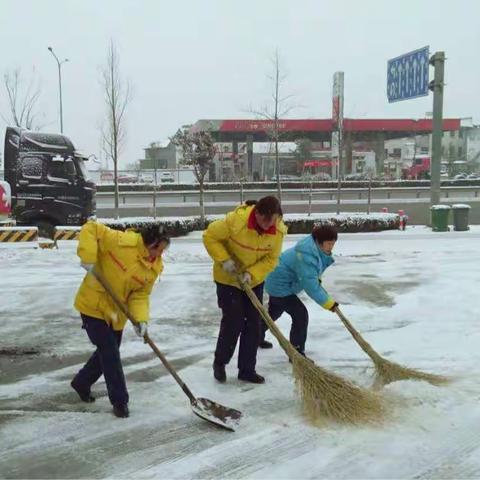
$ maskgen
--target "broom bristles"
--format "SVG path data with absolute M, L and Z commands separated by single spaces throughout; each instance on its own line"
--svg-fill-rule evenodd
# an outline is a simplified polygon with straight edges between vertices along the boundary
M 292 355 L 293 371 L 297 390 L 300 395 L 304 414 L 311 421 L 318 424 L 328 420 L 333 420 L 338 422 L 354 424 L 369 423 L 378 423 L 386 416 L 386 407 L 381 397 L 373 392 L 361 388 L 322 368 L 296 352 Z
M 346 328 L 362 349 L 372 360 L 374 364 L 376 372 L 376 376 L 374 384 L 376 388 L 383 386 L 396 381 L 405 380 L 421 380 L 426 381 L 434 385 L 439 385 L 446 384 L 452 380 L 448 377 L 424 372 L 415 369 L 409 368 L 385 359 L 378 354 L 353 326 L 337 306 L 336 312 Z
M 396 381 L 407 380 L 421 380 L 426 381 L 433 385 L 437 386 L 444 385 L 450 382 L 452 379 L 446 376 L 428 373 L 415 369 L 406 367 L 396 363 L 387 360 L 380 357 L 380 359 L 376 359 L 374 362 L 376 374 L 374 385 L 377 388 Z
M 292 362 L 296 387 L 301 399 L 304 413 L 308 419 L 314 423 L 331 420 L 347 423 L 357 424 L 366 422 L 375 423 L 381 421 L 386 413 L 386 407 L 382 399 L 378 394 L 362 388 L 320 367 L 299 353 L 283 335 L 249 285 L 240 283 L 253 304 L 258 310 L 268 327 Z

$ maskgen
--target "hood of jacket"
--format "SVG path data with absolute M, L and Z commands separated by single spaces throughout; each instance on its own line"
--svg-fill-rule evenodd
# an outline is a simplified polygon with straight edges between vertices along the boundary
M 310 256 L 322 265 L 321 272 L 335 262 L 332 256 L 325 253 L 321 250 L 315 241 L 312 235 L 309 235 L 303 239 L 304 240 L 299 241 L 295 247 L 295 251 L 305 256 Z

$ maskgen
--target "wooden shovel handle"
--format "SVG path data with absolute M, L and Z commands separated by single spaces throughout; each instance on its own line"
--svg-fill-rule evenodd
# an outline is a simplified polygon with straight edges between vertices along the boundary
M 192 404 L 197 404 L 197 399 L 179 376 L 174 368 L 155 344 L 148 334 L 147 332 L 143 337 L 145 342 L 149 345 L 154 352 L 161 361 L 165 367 L 174 378 L 187 396 Z M 128 308 L 118 297 L 112 289 L 104 277 L 94 268 L 91 272 L 92 274 L 99 282 L 111 297 L 117 306 L 125 315 L 136 328 L 140 324 L 133 317 Z

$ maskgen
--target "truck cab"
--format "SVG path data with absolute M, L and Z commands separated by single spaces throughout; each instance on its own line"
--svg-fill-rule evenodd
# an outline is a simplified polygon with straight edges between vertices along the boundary
M 430 179 L 431 160 L 429 155 L 417 155 L 412 161 L 412 165 L 404 171 L 404 177 L 409 180 L 414 179 Z
M 76 151 L 70 139 L 64 135 L 33 132 L 15 127 L 6 128 L 4 153 L 5 179 L 11 187 L 12 214 L 18 225 L 36 225 L 47 234 L 52 232 L 55 225 L 82 225 L 90 216 L 95 215 L 96 205 L 95 198 L 96 188 L 94 183 L 89 180 L 85 164 L 87 158 Z

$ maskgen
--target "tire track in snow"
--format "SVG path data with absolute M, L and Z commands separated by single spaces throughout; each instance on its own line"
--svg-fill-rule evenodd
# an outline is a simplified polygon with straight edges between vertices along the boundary
M 414 474 L 413 479 L 450 479 L 454 478 L 461 479 L 476 479 L 480 478 L 480 435 L 477 427 L 479 419 L 477 418 L 475 422 L 471 418 L 459 428 L 452 429 L 448 434 L 444 436 L 444 440 L 436 449 L 435 455 L 429 457 L 429 466 Z M 476 464 L 470 461 L 476 458 Z
M 9 450 L 4 450 L 0 463 L 0 472 L 7 478 L 103 478 L 117 470 L 117 465 L 128 459 L 124 467 L 126 471 L 131 471 L 130 479 L 138 466 L 149 461 L 149 447 L 158 449 L 162 454 L 159 461 L 166 462 L 170 459 L 190 453 L 195 445 L 204 446 L 203 437 L 219 439 L 219 435 L 229 435 L 229 432 L 220 431 L 205 424 L 182 405 L 169 414 L 169 421 L 165 422 L 162 418 L 155 420 L 154 411 L 146 412 L 152 420 L 146 425 L 144 417 L 138 416 L 125 420 L 115 419 L 111 414 L 99 416 L 93 415 L 87 417 L 70 412 L 59 417 L 54 413 L 55 421 L 52 425 L 52 415 L 44 412 L 37 417 L 42 429 L 48 436 L 47 443 L 32 439 L 28 442 L 23 442 Z M 81 426 L 81 433 L 75 433 Z
M 114 478 L 129 478 L 133 475 L 137 478 L 159 478 L 180 479 L 203 478 L 237 478 L 251 473 L 270 464 L 278 454 L 293 458 L 301 452 L 308 451 L 308 444 L 317 433 L 313 428 L 309 435 L 284 436 L 281 441 L 271 441 L 284 426 L 278 424 L 278 418 L 291 409 L 291 402 L 286 402 L 287 408 L 280 403 L 273 413 L 271 408 L 267 411 L 257 411 L 255 417 L 246 418 L 235 434 L 213 428 L 204 422 L 198 423 L 196 427 L 192 426 L 188 429 L 177 427 L 162 434 L 156 432 L 146 439 L 145 445 L 154 445 L 142 449 L 142 455 L 132 454 L 120 461 L 116 460 L 110 474 Z M 245 411 L 254 411 L 256 402 L 249 402 L 249 406 L 241 405 Z M 299 416 L 296 423 L 301 424 L 304 420 Z M 293 423 L 290 419 L 289 426 Z

